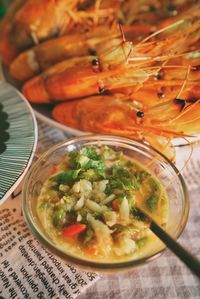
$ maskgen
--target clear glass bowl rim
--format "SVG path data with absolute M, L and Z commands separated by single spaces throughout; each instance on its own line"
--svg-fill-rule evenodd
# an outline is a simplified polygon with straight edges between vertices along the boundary
M 56 149 L 67 146 L 71 144 L 75 144 L 82 141 L 111 141 L 117 142 L 131 146 L 138 146 L 151 151 L 162 158 L 173 170 L 176 174 L 183 192 L 183 211 L 180 222 L 178 226 L 176 236 L 174 236 L 175 240 L 179 238 L 185 227 L 188 219 L 190 206 L 189 201 L 189 196 L 187 188 L 184 180 L 178 169 L 176 167 L 168 158 L 156 149 L 151 146 L 147 144 L 134 139 L 130 139 L 125 137 L 111 135 L 93 134 L 89 134 L 83 136 L 75 137 L 68 139 L 57 144 L 53 146 L 48 150 L 42 154 L 32 166 L 28 172 L 25 178 L 22 190 L 22 210 L 24 218 L 29 228 L 32 233 L 41 244 L 54 254 L 67 262 L 71 263 L 92 271 L 99 271 L 127 269 L 135 267 L 144 264 L 153 260 L 162 254 L 166 248 L 164 248 L 158 252 L 149 256 L 134 260 L 129 261 L 125 261 L 117 263 L 102 263 L 94 262 L 86 260 L 71 256 L 63 252 L 56 248 L 51 244 L 48 241 L 36 228 L 33 220 L 30 214 L 28 207 L 28 198 L 27 194 L 30 181 L 34 172 L 37 168 L 41 161 L 45 161 L 45 157 L 46 157 L 53 153 Z

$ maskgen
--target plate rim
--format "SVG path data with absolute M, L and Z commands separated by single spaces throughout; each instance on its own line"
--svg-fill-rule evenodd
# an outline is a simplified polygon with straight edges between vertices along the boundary
M 68 134 L 70 134 L 76 136 L 82 136 L 88 134 L 87 132 L 81 131 L 77 129 L 70 127 L 67 126 L 56 121 L 52 118 L 49 117 L 45 115 L 33 108 L 32 108 L 36 116 L 39 119 L 44 122 L 56 128 L 60 129 L 64 132 Z
M 38 127 L 36 117 L 34 112 L 33 109 L 28 101 L 21 92 L 12 85 L 4 80 L 1 80 L 0 78 L 0 85 L 3 84 L 7 85 L 8 87 L 12 89 L 18 94 L 20 99 L 24 102 L 30 113 L 33 123 L 33 127 L 34 127 L 33 131 L 34 139 L 32 150 L 30 154 L 30 156 L 23 172 L 22 173 L 16 180 L 12 185 L 8 191 L 4 194 L 0 201 L 0 206 L 5 202 L 18 186 L 19 186 L 27 172 L 33 160 L 35 152 L 37 147 L 38 141 Z

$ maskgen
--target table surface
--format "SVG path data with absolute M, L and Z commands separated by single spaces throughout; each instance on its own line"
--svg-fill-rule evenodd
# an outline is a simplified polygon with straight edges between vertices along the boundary
M 144 266 L 136 268 L 127 272 L 104 275 L 83 293 L 77 297 L 80 299 L 125 299 L 163 299 L 167 298 L 172 299 L 178 298 L 182 299 L 189 298 L 200 298 L 200 282 L 175 255 L 166 249 L 162 256 L 158 258 L 154 261 Z M 200 259 L 200 233 L 199 229 L 200 225 L 199 199 L 200 195 L 200 184 L 199 180 L 200 174 L 200 152 L 198 147 L 196 154 L 197 160 L 192 160 L 184 170 L 186 181 L 190 188 L 190 198 L 191 204 L 189 217 L 187 225 L 182 235 L 179 239 L 180 244 L 184 246 L 193 254 Z M 57 129 L 52 129 L 45 124 L 40 122 L 39 125 L 39 144 L 38 151 L 42 151 L 45 149 L 40 145 L 46 137 L 46 147 L 67 137 Z

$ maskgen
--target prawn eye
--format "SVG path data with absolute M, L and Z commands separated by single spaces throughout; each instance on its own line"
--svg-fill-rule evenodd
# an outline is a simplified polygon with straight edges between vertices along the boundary
M 92 65 L 94 66 L 99 65 L 99 60 L 100 59 L 96 58 L 92 60 Z
M 186 100 L 177 98 L 175 99 L 175 103 L 179 104 L 182 111 L 183 108 L 184 109 L 186 102 Z
M 165 96 L 163 91 L 159 91 L 157 94 L 157 95 L 159 98 L 163 98 Z
M 144 112 L 142 111 L 137 111 L 137 117 L 142 118 L 144 117 Z
M 191 69 L 194 71 L 199 71 L 200 69 L 200 65 L 195 65 L 197 66 L 193 66 Z
M 103 86 L 99 86 L 99 90 L 100 94 L 103 94 L 105 91 L 105 87 Z
M 175 100 L 177 104 L 179 104 L 184 105 L 186 101 L 187 100 L 176 98 Z
M 89 51 L 89 55 L 96 56 L 97 53 L 96 52 L 94 49 L 89 49 L 88 53 Z
M 174 5 L 170 3 L 169 2 L 166 6 L 166 10 L 170 12 L 175 10 L 176 9 Z
M 164 74 L 161 70 L 155 77 L 155 80 L 159 80 L 163 79 Z
M 175 6 L 171 3 L 168 3 L 166 6 L 166 10 L 170 15 L 175 16 L 177 15 L 177 11 Z

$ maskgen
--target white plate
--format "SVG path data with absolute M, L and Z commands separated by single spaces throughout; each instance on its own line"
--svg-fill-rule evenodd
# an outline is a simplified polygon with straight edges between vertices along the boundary
M 71 135 L 78 136 L 86 134 L 86 133 L 80 130 L 75 129 L 71 127 L 66 126 L 58 122 L 52 118 L 51 113 L 52 109 L 51 105 L 42 105 L 32 104 L 32 107 L 36 115 L 40 120 L 45 122 L 51 126 L 55 127 L 62 130 L 64 132 Z
M 15 189 L 19 183 L 20 183 L 28 169 L 32 161 L 37 142 L 37 123 L 32 108 L 25 98 L 13 87 L 9 84 L 0 81 L 0 205 L 4 202 Z

